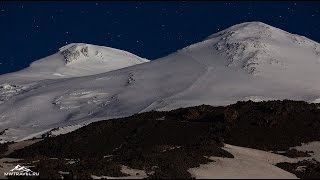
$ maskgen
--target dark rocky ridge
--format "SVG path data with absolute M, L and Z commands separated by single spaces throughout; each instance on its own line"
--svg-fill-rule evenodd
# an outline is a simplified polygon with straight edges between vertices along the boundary
M 312 151 L 299 151 L 295 149 L 290 149 L 284 152 L 274 152 L 272 153 L 278 154 L 292 158 L 301 157 L 308 157 L 312 156 L 309 154 L 314 152 Z
M 225 109 L 230 109 L 237 117 L 235 121 L 230 126 L 230 130 L 227 134 L 225 141 L 230 144 L 254 148 L 268 151 L 273 150 L 286 150 L 290 147 L 301 145 L 303 143 L 320 140 L 320 109 L 318 104 L 309 104 L 305 102 L 284 100 L 285 101 L 272 101 L 255 103 L 251 101 L 247 102 L 240 102 L 229 106 Z
M 276 166 L 278 166 L 278 167 L 294 174 L 299 178 L 304 179 L 319 179 L 320 175 L 320 162 L 314 161 L 316 160 L 310 161 L 305 160 L 295 163 L 286 163 L 288 162 L 277 163 Z
M 134 115 L 129 117 L 97 122 L 88 125 L 73 132 L 53 138 L 48 138 L 23 149 L 13 152 L 10 157 L 33 159 L 42 159 L 34 168 L 42 173 L 42 178 L 51 177 L 47 174 L 57 174 L 57 170 L 68 169 L 76 177 L 89 178 L 91 174 L 100 175 L 121 176 L 119 165 L 126 165 L 132 168 L 154 171 L 153 178 L 191 178 L 187 169 L 209 162 L 205 156 L 233 157 L 231 154 L 221 149 L 224 143 L 270 151 L 287 151 L 290 147 L 297 146 L 303 143 L 320 140 L 320 110 L 317 104 L 309 104 L 305 102 L 284 100 L 285 101 L 251 102 L 240 102 L 224 107 L 216 107 L 205 105 L 174 110 L 166 112 L 157 112 L 153 111 Z M 79 158 L 79 162 L 72 165 L 65 165 L 60 160 L 66 158 Z M 46 160 L 51 157 L 59 158 L 59 161 L 45 165 Z M 112 155 L 110 161 L 102 157 L 107 155 Z M 83 172 L 82 168 L 87 168 L 87 172 Z M 100 171 L 94 171 L 100 167 Z M 151 168 L 157 166 L 156 170 Z

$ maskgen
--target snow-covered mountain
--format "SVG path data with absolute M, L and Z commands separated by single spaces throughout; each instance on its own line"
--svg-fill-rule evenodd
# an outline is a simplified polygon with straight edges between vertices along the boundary
M 320 44 L 302 36 L 292 34 L 260 22 L 249 22 L 236 25 L 210 36 L 204 40 L 189 46 L 167 56 L 153 61 L 109 72 L 88 76 L 50 80 L 38 81 L 27 84 L 11 84 L 7 80 L 0 90 L 0 130 L 8 129 L 4 131 L 0 138 L 4 140 L 22 140 L 44 133 L 53 128 L 76 125 L 104 119 L 130 115 L 135 113 L 153 110 L 166 110 L 203 104 L 216 105 L 227 105 L 238 101 L 251 99 L 255 101 L 277 99 L 304 100 L 310 102 L 318 102 L 320 98 L 320 70 Z M 79 55 L 58 55 L 64 58 L 63 64 L 78 64 L 77 59 L 86 58 L 87 50 L 80 50 Z M 71 47 L 62 48 L 63 52 Z M 0 81 L 4 82 L 4 78 L 0 77 Z M 71 48 L 72 51 L 78 48 Z
M 26 79 L 31 80 L 54 79 L 85 76 L 102 73 L 142 63 L 149 62 L 149 60 L 139 57 L 131 53 L 113 48 L 88 44 L 80 43 L 72 43 L 60 48 L 58 52 L 52 55 L 33 62 L 29 67 L 18 72 L 10 73 L 6 75 L 1 78 L 3 80 L 5 76 L 7 81 L 17 81 L 15 80 L 25 81 Z

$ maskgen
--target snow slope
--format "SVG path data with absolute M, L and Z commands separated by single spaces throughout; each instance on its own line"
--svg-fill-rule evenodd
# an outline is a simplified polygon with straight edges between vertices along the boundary
M 203 104 L 216 105 L 227 105 L 238 101 L 251 99 L 255 101 L 278 99 L 304 100 L 311 102 L 320 100 L 320 47 L 318 43 L 304 37 L 292 34 L 260 22 L 249 22 L 236 25 L 210 36 L 203 41 L 189 46 L 167 56 L 150 62 L 95 75 L 78 77 L 37 81 L 26 85 L 16 84 L 12 87 L 6 86 L 0 90 L 0 131 L 9 128 L 0 137 L 4 140 L 20 140 L 57 127 L 71 126 L 111 118 L 131 115 L 135 113 L 153 110 L 166 110 Z M 6 76 L 0 76 L 0 82 L 4 80 Z
M 25 82 L 25 80 L 31 80 L 54 79 L 63 78 L 84 76 L 102 73 L 138 64 L 146 62 L 149 62 L 149 60 L 142 58 L 128 52 L 108 47 L 94 45 L 81 43 L 71 43 L 59 49 L 59 52 L 52 55 L 33 62 L 29 67 L 18 72 L 11 73 L 3 76 L 0 81 L 0 82 L 7 81 L 12 81 L 19 80 Z
M 297 160 L 293 159 L 283 156 L 274 154 L 267 152 L 254 149 L 230 145 L 226 144 L 224 149 L 234 155 L 234 158 L 209 157 L 213 162 L 199 166 L 201 167 L 193 168 L 189 169 L 190 174 L 197 179 L 253 179 L 299 179 L 293 174 L 285 171 L 275 166 L 276 163 L 283 162 L 297 162 Z
M 308 153 L 312 156 L 308 157 L 301 157 L 298 159 L 314 159 L 319 162 L 320 162 L 320 141 L 315 141 L 313 142 L 305 143 L 300 146 L 294 147 L 293 148 L 293 149 L 297 149 L 299 151 L 313 151 L 312 153 Z

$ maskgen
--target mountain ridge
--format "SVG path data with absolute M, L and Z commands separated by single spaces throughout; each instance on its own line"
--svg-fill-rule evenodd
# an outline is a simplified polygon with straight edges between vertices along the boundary
M 315 102 L 320 100 L 320 82 L 319 75 L 320 59 L 317 53 L 319 45 L 308 39 L 304 39 L 274 28 L 266 28 L 260 23 L 249 23 L 224 30 L 219 36 L 213 36 L 209 39 L 189 46 L 169 55 L 153 61 L 98 74 L 88 76 L 38 81 L 27 83 L 11 82 L 9 91 L 6 84 L 0 90 L 0 123 L 0 130 L 6 130 L 0 137 L 4 141 L 18 141 L 45 133 L 54 128 L 79 125 L 101 120 L 127 116 L 137 113 L 155 110 L 160 111 L 165 111 L 179 108 L 204 104 L 222 106 L 245 100 L 261 101 L 266 100 L 302 100 L 308 102 Z M 253 27 L 259 29 L 271 29 L 274 38 L 261 39 L 251 38 L 256 30 L 249 31 Z M 0 82 L 7 82 L 6 76 L 0 76 Z M 233 33 L 228 32 L 232 30 L 238 29 Z M 76 46 L 75 51 L 81 52 Z M 73 61 L 69 65 L 78 63 Z M 219 42 L 221 47 L 219 51 Z

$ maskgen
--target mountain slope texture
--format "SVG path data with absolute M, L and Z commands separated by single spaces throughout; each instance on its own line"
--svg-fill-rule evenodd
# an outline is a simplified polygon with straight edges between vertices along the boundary
M 59 56 L 59 63 L 50 58 L 37 61 L 25 70 L 7 75 L 0 76 L 0 128 L 2 132 L 0 137 L 2 141 L 17 141 L 31 138 L 47 132 L 53 128 L 86 124 L 95 121 L 131 115 L 136 113 L 154 110 L 160 111 L 204 104 L 213 105 L 228 105 L 236 102 L 249 100 L 258 101 L 280 99 L 302 100 L 309 102 L 320 102 L 320 71 L 320 44 L 302 36 L 292 34 L 260 22 L 248 22 L 233 26 L 220 32 L 211 35 L 202 41 L 191 45 L 162 58 L 146 63 L 147 61 L 131 54 L 127 54 L 122 51 L 90 45 L 74 44 L 61 48 L 59 53 L 52 56 Z M 114 66 L 113 71 L 100 69 L 97 74 L 84 68 L 88 66 L 90 70 L 98 67 L 97 63 L 89 63 L 88 57 L 95 57 L 89 61 L 103 61 L 100 57 L 107 58 L 111 56 L 109 67 Z M 120 60 L 117 55 L 131 59 L 124 62 L 126 69 L 116 65 Z M 106 49 L 97 52 L 93 49 Z M 39 76 L 45 78 L 28 78 Z M 139 64 L 128 67 L 127 65 Z

